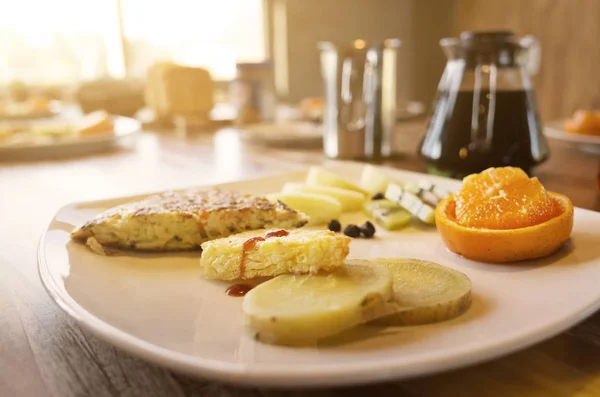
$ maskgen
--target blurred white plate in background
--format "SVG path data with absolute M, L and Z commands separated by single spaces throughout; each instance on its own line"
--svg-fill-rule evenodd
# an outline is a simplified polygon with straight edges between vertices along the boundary
M 564 120 L 557 120 L 546 123 L 544 130 L 546 137 L 578 145 L 580 149 L 585 152 L 600 155 L 600 136 L 571 133 L 568 132 L 563 129 Z
M 120 116 L 112 116 L 114 123 L 114 133 L 100 133 L 84 136 L 79 135 L 59 137 L 54 138 L 46 136 L 40 137 L 33 140 L 26 140 L 5 144 L 0 143 L 0 160 L 34 160 L 40 158 L 82 155 L 106 150 L 116 145 L 126 138 L 140 131 L 141 125 L 139 121 L 131 118 Z

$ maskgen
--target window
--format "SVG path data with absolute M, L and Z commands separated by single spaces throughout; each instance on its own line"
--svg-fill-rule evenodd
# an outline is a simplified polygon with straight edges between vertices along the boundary
M 236 61 L 243 62 L 259 62 L 265 60 L 264 29 L 262 0 L 175 0 L 150 2 L 146 0 L 122 0 L 123 27 L 128 61 L 128 71 L 134 76 L 142 76 L 152 61 L 159 59 L 172 60 L 180 63 L 205 67 L 210 70 L 214 79 L 227 80 L 234 77 Z
M 107 76 L 118 77 L 144 77 L 148 66 L 156 60 L 167 60 L 209 68 L 215 79 L 230 79 L 235 74 L 235 62 L 256 62 L 265 60 L 263 0 L 152 0 L 20 0 L 0 8 L 0 85 L 6 85 L 12 81 L 19 80 L 36 85 L 60 85 Z
M 114 3 L 102 1 L 54 0 L 50 1 L 20 0 L 0 7 L 0 85 L 5 85 L 14 80 L 22 80 L 32 84 L 62 84 L 78 80 L 94 78 L 108 73 L 108 49 L 105 39 L 109 30 L 117 27 L 114 17 Z

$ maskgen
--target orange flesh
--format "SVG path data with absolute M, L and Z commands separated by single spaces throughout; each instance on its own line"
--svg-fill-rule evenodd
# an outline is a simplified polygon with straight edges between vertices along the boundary
M 560 203 L 549 195 L 537 178 L 529 178 L 525 172 L 518 168 L 510 167 L 491 168 L 480 173 L 471 175 L 464 179 L 461 191 L 455 195 L 455 203 L 448 208 L 449 215 L 457 221 L 462 226 L 469 227 L 500 230 L 515 229 L 537 225 L 561 214 L 562 210 Z

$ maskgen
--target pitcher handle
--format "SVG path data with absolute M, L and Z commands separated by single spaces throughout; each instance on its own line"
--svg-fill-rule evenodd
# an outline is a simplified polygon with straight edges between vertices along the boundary
M 494 63 L 493 64 L 478 65 L 475 69 L 474 91 L 472 112 L 471 129 L 471 149 L 488 150 L 491 146 L 494 131 L 495 111 L 497 75 L 497 67 Z M 481 87 L 485 77 L 488 79 L 488 85 L 489 91 L 485 96 L 485 98 L 481 98 L 482 91 Z M 487 108 L 487 118 L 482 116 Z M 485 124 L 485 128 L 480 128 L 481 124 Z

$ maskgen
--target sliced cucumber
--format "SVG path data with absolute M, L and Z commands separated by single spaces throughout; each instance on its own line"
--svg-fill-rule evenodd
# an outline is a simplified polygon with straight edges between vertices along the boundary
M 405 192 L 404 188 L 398 184 L 396 183 L 389 183 L 385 193 L 385 198 L 394 202 L 398 203 L 401 199 Z
M 402 187 L 403 187 L 403 190 L 414 194 L 417 195 L 421 192 L 421 188 L 420 188 L 418 183 L 417 182 L 409 181 L 405 183 L 404 183 Z
M 409 192 L 405 192 L 401 197 L 398 203 L 403 207 L 415 215 L 424 203 L 419 197 Z
M 368 200 L 364 203 L 363 208 L 364 212 L 368 215 L 371 215 L 375 210 L 395 208 L 401 207 L 396 202 L 385 199 L 380 200 Z
M 419 197 L 425 201 L 429 204 L 435 206 L 443 199 L 449 196 L 450 192 L 446 189 L 437 185 L 433 184 L 430 180 L 423 179 L 416 182 L 412 181 L 408 181 L 402 185 L 403 191 L 411 193 Z
M 406 227 L 410 223 L 412 215 L 407 211 L 400 207 L 395 208 L 375 210 L 372 216 L 376 223 L 380 225 L 387 230 L 397 230 Z
M 422 191 L 420 195 L 419 196 L 425 203 L 433 207 L 437 206 L 441 200 L 438 196 L 433 193 L 429 191 Z
M 370 200 L 365 203 L 364 208 L 364 212 L 368 215 L 378 224 L 387 230 L 397 230 L 404 227 L 410 223 L 411 218 L 411 214 L 398 204 L 390 200 L 383 199 L 381 200 Z
M 435 185 L 429 180 L 426 179 L 422 179 L 418 181 L 418 185 L 421 190 L 424 191 L 432 191 Z
M 437 186 L 435 186 L 432 191 L 436 196 L 440 198 L 440 200 L 446 198 L 451 194 L 447 189 Z
M 385 195 L 387 199 L 396 202 L 413 215 L 425 223 L 430 224 L 435 224 L 435 210 L 434 206 L 427 203 L 415 194 L 407 191 L 401 186 L 395 183 L 390 183 L 386 191 Z
M 431 225 L 435 224 L 435 208 L 434 208 L 426 204 L 421 207 L 416 215 L 418 219 L 419 219 L 423 222 Z

